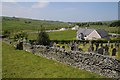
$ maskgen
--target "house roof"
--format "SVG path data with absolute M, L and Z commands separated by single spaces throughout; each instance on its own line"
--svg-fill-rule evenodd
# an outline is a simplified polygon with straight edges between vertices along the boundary
M 108 36 L 108 34 L 105 30 L 99 29 L 97 30 L 96 30 L 101 37 L 103 38 Z
M 77 32 L 77 34 L 83 33 L 84 35 L 88 35 L 96 29 L 90 29 L 80 28 Z
M 102 38 L 107 37 L 108 33 L 104 30 L 100 29 L 96 30 L 97 29 L 90 29 L 80 28 L 77 32 L 77 34 L 83 33 L 84 35 L 88 35 L 95 30 L 98 32 L 98 33 Z

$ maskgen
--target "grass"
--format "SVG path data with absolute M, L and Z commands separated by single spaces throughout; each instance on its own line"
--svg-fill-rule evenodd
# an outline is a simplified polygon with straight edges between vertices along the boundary
M 2 77 L 2 42 L 0 38 L 0 80 Z
M 85 71 L 86 70 L 82 70 L 75 68 L 74 68 L 70 66 L 59 63 L 55 61 L 46 59 L 24 51 L 15 50 L 11 45 L 8 45 L 4 43 L 2 45 L 3 50 L 2 48 L 3 53 L 2 58 L 2 64 L 3 62 L 2 67 L 2 77 L 5 78 L 105 78 L 105 77 L 97 75 L 97 74 Z
M 48 34 L 51 40 L 75 40 L 76 38 L 76 30 L 65 30 L 67 31 L 63 31 L 53 32 L 49 32 Z M 30 34 L 28 35 L 28 39 L 31 39 L 36 40 L 38 36 L 38 34 L 36 33 L 32 34 Z

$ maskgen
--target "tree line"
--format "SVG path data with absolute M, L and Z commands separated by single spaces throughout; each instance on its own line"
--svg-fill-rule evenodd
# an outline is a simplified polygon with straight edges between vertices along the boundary
M 77 22 L 73 24 L 80 26 L 81 28 L 81 26 L 88 27 L 91 25 L 103 25 L 111 27 L 120 27 L 120 20 L 115 20 L 117 21 L 105 22 Z

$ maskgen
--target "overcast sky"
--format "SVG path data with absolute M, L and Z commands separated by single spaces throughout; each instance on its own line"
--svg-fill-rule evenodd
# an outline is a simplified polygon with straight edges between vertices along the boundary
M 88 0 L 84 0 L 82 3 L 83 0 L 79 1 L 75 0 L 72 2 L 73 0 L 64 0 L 64 2 L 60 2 L 59 0 L 47 0 L 37 1 L 29 0 L 29 2 L 26 0 L 24 0 L 24 2 L 21 0 L 2 0 L 2 8 L 1 10 L 2 14 L 0 14 L 0 15 L 5 16 L 12 16 L 21 17 L 37 19 L 44 20 L 55 20 L 71 22 L 81 22 L 98 21 L 102 21 L 117 20 L 118 18 L 118 0 L 109 0 L 109 3 L 108 0 L 104 0 L 104 2 L 101 0 L 103 2 L 101 2 L 97 0 L 92 0 L 88 2 Z M 1 3 L 0 5 L 1 7 Z

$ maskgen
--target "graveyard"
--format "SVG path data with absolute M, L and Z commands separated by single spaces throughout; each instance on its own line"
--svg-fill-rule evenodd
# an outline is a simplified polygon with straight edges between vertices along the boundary
M 73 25 L 69 26 L 68 23 L 56 22 L 54 22 L 53 21 L 53 25 L 49 26 L 50 23 L 52 23 L 51 21 L 40 21 L 42 23 L 38 23 L 40 22 L 35 20 L 27 19 L 15 18 L 3 17 L 3 35 L 6 30 L 6 32 L 5 36 L 8 36 L 5 38 L 3 38 L 2 47 L 3 60 L 3 64 L 2 66 L 3 72 L 2 74 L 3 78 L 11 78 L 9 77 L 16 78 L 20 78 L 18 77 L 27 78 L 41 78 L 68 78 L 100 78 L 111 77 L 115 77 L 115 76 L 114 74 L 113 76 L 111 71 L 107 71 L 111 74 L 109 75 L 105 74 L 104 76 L 102 71 L 102 73 L 97 73 L 91 70 L 91 69 L 87 71 L 87 67 L 82 69 L 83 65 L 80 70 L 77 66 L 77 68 L 72 65 L 68 65 L 69 61 L 69 59 L 67 62 L 66 58 L 70 58 L 65 56 L 65 52 L 67 51 L 69 52 L 66 52 L 70 55 L 72 55 L 73 54 L 68 51 L 72 51 L 76 53 L 72 56 L 75 56 L 76 59 L 76 54 L 78 50 L 79 55 L 80 53 L 84 55 L 85 53 L 87 56 L 86 52 L 98 54 L 105 57 L 105 59 L 109 59 L 112 60 L 112 59 L 119 62 L 120 56 L 120 47 L 119 49 L 120 42 L 119 44 L 120 38 L 118 37 L 112 37 L 109 43 L 108 44 L 108 40 L 104 39 L 96 40 L 94 41 L 90 40 L 79 40 L 76 38 L 76 34 L 77 30 L 72 30 L 70 29 L 74 26 Z M 47 33 L 50 39 L 50 42 L 45 49 L 51 52 L 52 48 L 53 48 L 56 52 L 58 48 L 57 58 L 59 54 L 58 53 L 61 52 L 60 54 L 63 54 L 67 63 L 62 62 L 61 58 L 57 61 L 53 59 L 56 59 L 56 57 L 50 55 L 50 54 L 54 54 L 55 52 L 48 54 L 47 55 L 46 50 L 44 52 L 44 46 L 42 45 L 43 50 L 36 47 L 36 46 L 40 46 L 37 42 L 39 36 L 38 36 L 42 31 L 40 33 L 41 28 L 41 24 L 44 29 L 45 27 L 45 31 L 49 30 L 53 30 L 57 29 L 58 31 L 45 32 Z M 110 33 L 114 32 L 118 34 L 118 31 L 119 27 L 110 27 L 107 30 L 108 26 L 102 25 L 103 26 L 95 25 L 97 26 L 92 25 L 88 28 L 92 29 L 90 28 L 99 29 L 97 28 L 103 29 Z M 63 27 L 64 29 L 64 27 L 68 28 L 68 30 L 60 31 L 58 30 Z M 36 52 L 37 52 L 37 49 L 41 50 L 39 56 Z M 25 47 L 24 44 L 28 44 L 32 46 L 28 47 Z M 100 44 L 98 45 L 100 46 L 96 47 L 96 43 Z M 18 46 L 22 45 L 22 49 Z M 80 27 L 85 29 L 85 26 Z M 101 47 L 104 47 L 104 51 L 103 48 L 101 51 Z M 62 49 L 62 50 L 64 52 L 58 51 Z M 75 61 L 75 65 L 77 65 L 77 63 Z M 14 24 L 9 24 L 11 23 L 16 23 Z M 107 50 L 106 47 L 105 47 L 107 44 Z M 35 26 L 36 23 L 36 27 L 32 27 Z M 22 41 L 20 45 L 19 43 Z M 44 41 L 45 39 L 41 40 Z M 26 74 L 31 73 L 28 75 Z M 115 50 L 112 49 L 116 48 L 115 49 Z M 72 60 L 71 57 L 70 60 Z M 20 26 L 23 25 L 25 26 Z M 19 27 L 14 27 L 17 26 Z M 109 65 L 108 63 L 107 66 Z

